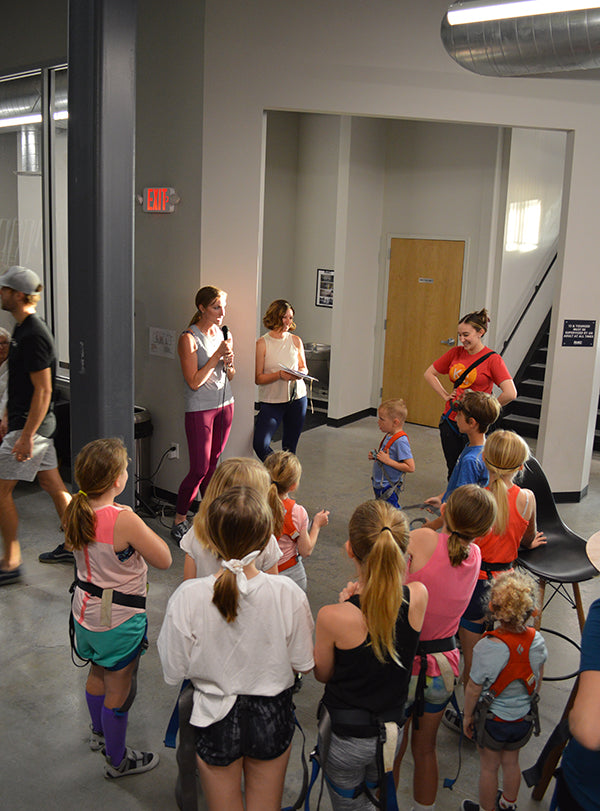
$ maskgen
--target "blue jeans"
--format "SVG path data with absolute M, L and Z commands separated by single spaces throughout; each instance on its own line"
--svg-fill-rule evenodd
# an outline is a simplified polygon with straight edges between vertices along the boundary
M 267 456 L 273 452 L 270 446 L 271 440 L 280 423 L 283 421 L 282 449 L 295 453 L 298 442 L 303 426 L 307 408 L 307 396 L 301 398 L 281 403 L 269 403 L 261 402 L 255 423 L 253 442 L 253 449 L 261 461 L 265 460 Z

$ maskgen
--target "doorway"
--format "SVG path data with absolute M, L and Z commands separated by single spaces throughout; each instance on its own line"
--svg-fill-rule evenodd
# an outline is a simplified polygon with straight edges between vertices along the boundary
M 432 362 L 456 343 L 466 242 L 459 240 L 391 238 L 384 357 L 383 388 L 382 399 L 401 398 L 408 404 L 408 422 L 437 427 L 443 407 L 442 401 L 425 381 L 423 373 Z

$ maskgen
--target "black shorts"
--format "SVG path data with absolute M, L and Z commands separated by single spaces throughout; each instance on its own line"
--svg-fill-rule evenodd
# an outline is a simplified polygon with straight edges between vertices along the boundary
M 294 733 L 294 722 L 292 698 L 292 688 L 288 688 L 276 696 L 270 697 L 247 695 L 239 695 L 234 705 L 225 718 L 207 727 L 197 728 L 196 741 L 196 752 L 203 761 L 212 766 L 226 766 L 241 757 L 248 757 L 260 760 L 270 760 L 278 757 L 284 753 L 290 744 Z
M 476 584 L 470 601 L 462 616 L 466 620 L 474 621 L 483 620 L 486 614 L 487 603 L 489 600 L 489 580 L 479 579 Z
M 526 745 L 530 738 L 533 730 L 533 722 L 530 720 L 522 719 L 510 722 L 488 719 L 485 723 L 485 732 L 484 741 L 478 744 L 495 751 L 519 749 Z

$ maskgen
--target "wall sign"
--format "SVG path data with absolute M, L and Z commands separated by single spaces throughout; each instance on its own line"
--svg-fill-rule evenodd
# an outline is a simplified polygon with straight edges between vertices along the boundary
M 596 320 L 564 320 L 563 327 L 562 346 L 581 347 L 592 347 L 594 344 L 596 325 Z
M 143 212 L 158 213 L 171 213 L 175 211 L 175 205 L 181 201 L 175 190 L 170 187 L 151 187 L 143 189 L 142 208 Z

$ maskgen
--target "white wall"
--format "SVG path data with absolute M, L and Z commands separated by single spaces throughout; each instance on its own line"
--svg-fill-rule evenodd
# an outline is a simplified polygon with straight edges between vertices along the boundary
M 549 131 L 515 128 L 511 134 L 510 152 L 506 204 L 506 221 L 501 232 L 503 238 L 502 257 L 497 294 L 497 317 L 496 346 L 500 347 L 516 323 L 525 304 L 542 277 L 556 251 L 559 236 L 567 136 L 565 132 Z M 537 199 L 541 205 L 540 229 L 537 246 L 526 251 L 508 250 L 508 220 L 511 205 Z M 530 345 L 540 324 L 552 305 L 555 273 L 545 282 L 535 306 L 541 316 L 536 317 L 530 312 L 517 336 L 522 344 Z M 508 362 L 515 357 L 515 363 L 523 359 L 518 347 L 511 344 L 504 359 Z
M 293 281 L 293 299 L 297 314 L 298 333 L 304 341 L 331 342 L 332 310 L 315 306 L 316 272 L 318 268 L 335 269 L 335 246 L 337 222 L 336 216 L 338 197 L 338 171 L 340 156 L 340 118 L 336 116 L 304 115 L 300 117 L 299 144 L 297 215 L 295 237 L 295 259 Z M 337 307 L 337 289 L 333 296 Z
M 261 280 L 261 316 L 265 312 L 270 302 L 278 298 L 284 298 L 294 302 L 293 283 L 295 268 L 296 232 L 296 217 L 298 186 L 298 136 L 300 115 L 273 111 L 267 114 L 267 127 L 265 175 L 264 210 Z M 305 315 L 299 311 L 298 317 Z
M 479 124 L 575 130 L 574 167 L 556 312 L 559 320 L 564 317 L 595 318 L 595 303 L 600 293 L 600 275 L 590 272 L 590 258 L 596 254 L 594 217 L 600 192 L 600 170 L 594 142 L 600 120 L 595 82 L 543 79 L 496 79 L 476 76 L 458 67 L 445 53 L 439 37 L 439 23 L 448 6 L 446 0 L 415 4 L 412 0 L 378 0 L 353 6 L 351 15 L 343 0 L 308 0 L 298 7 L 271 0 L 260 0 L 260 10 L 239 0 L 208 0 L 206 15 L 206 49 L 204 93 L 202 251 L 203 277 L 226 270 L 230 286 L 246 308 L 256 305 L 257 243 L 260 221 L 260 163 L 263 110 L 273 109 L 475 123 Z M 589 403 L 598 396 L 597 350 L 569 350 L 556 346 L 556 374 L 569 376 L 552 384 L 545 430 L 549 435 L 563 428 L 561 404 L 568 399 L 572 425 L 589 424 Z M 543 458 L 555 490 L 580 491 L 587 480 L 591 454 L 587 434 L 582 428 L 574 431 L 568 448 L 542 442 Z M 255 324 L 240 321 L 236 340 L 249 347 L 248 369 L 242 362 L 236 383 L 237 415 L 230 449 L 239 452 L 248 450 L 251 427 L 252 364 Z M 352 363 L 343 346 L 336 347 L 346 365 Z M 239 306 L 231 301 L 231 313 Z

